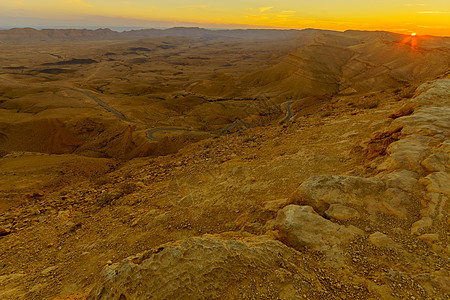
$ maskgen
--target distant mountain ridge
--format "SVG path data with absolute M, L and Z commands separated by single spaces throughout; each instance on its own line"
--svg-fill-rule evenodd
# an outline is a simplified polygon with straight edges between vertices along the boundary
M 7 30 L 0 30 L 0 42 L 28 42 L 33 41 L 37 42 L 56 41 L 71 41 L 94 40 L 131 39 L 152 38 L 156 38 L 168 36 L 193 37 L 198 38 L 209 38 L 270 39 L 286 39 L 295 38 L 299 31 L 294 29 L 290 30 L 260 29 L 241 29 L 219 30 L 214 30 L 195 27 L 176 27 L 167 29 L 143 29 L 120 32 L 106 28 L 93 30 L 87 29 L 42 29 L 40 30 L 32 28 L 15 28 Z
M 321 94 L 348 94 L 382 90 L 399 87 L 407 83 L 420 82 L 431 79 L 450 70 L 450 38 L 427 36 L 414 37 L 382 31 L 360 31 L 350 30 L 343 32 L 334 32 L 320 31 L 306 37 L 301 30 L 298 39 L 304 42 L 294 51 L 277 64 L 249 75 L 243 80 L 261 88 L 257 91 L 273 96 L 282 95 L 295 98 Z

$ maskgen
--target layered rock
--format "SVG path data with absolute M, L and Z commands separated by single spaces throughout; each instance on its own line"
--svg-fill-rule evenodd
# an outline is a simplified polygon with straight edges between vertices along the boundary
M 380 173 L 375 177 L 365 178 L 340 175 L 328 175 L 312 177 L 301 184 L 293 196 L 299 204 L 309 205 L 320 214 L 341 221 L 346 221 L 359 215 L 370 214 L 369 220 L 376 220 L 376 215 L 380 213 L 391 215 L 405 219 L 412 223 L 410 230 L 414 235 L 429 234 L 436 234 L 429 231 L 436 222 L 448 226 L 449 222 L 447 214 L 449 210 L 448 198 L 450 194 L 450 121 L 449 101 L 450 79 L 442 79 L 424 84 L 418 88 L 416 97 L 412 99 L 407 105 L 416 107 L 413 114 L 398 118 L 391 124 L 391 128 L 402 128 L 399 140 L 391 144 L 387 149 L 387 158 L 377 166 Z M 448 237 L 442 236 L 435 240 L 427 238 L 422 239 L 430 242 L 447 241 Z M 422 218 L 418 220 L 415 211 L 421 205 L 425 206 L 420 211 Z M 336 209 L 336 204 L 341 212 L 337 217 L 333 217 L 333 213 Z
M 406 136 L 391 145 L 388 150 L 390 157 L 380 166 L 380 170 L 386 170 L 403 168 L 412 171 L 417 171 L 420 175 L 419 182 L 425 189 L 424 198 L 422 202 L 424 207 L 421 211 L 422 218 L 414 223 L 411 228 L 411 233 L 416 235 L 429 234 L 436 234 L 431 227 L 441 224 L 448 226 L 450 222 L 448 215 L 449 207 L 448 199 L 450 195 L 450 99 L 448 94 L 450 87 L 450 79 L 442 79 L 423 84 L 417 89 L 418 95 L 411 102 L 418 106 L 412 115 L 396 119 L 393 126 L 403 126 L 402 133 Z M 440 240 L 448 243 L 448 235 L 440 234 Z M 424 238 L 422 239 L 433 243 L 439 240 Z
M 147 251 L 114 264 L 105 267 L 101 274 L 103 282 L 94 288 L 87 299 L 230 299 L 243 298 L 247 296 L 261 298 L 275 298 L 283 294 L 287 298 L 293 297 L 297 294 L 308 294 L 312 285 L 318 285 L 315 276 L 307 273 L 298 262 L 299 258 L 298 253 L 280 242 L 263 236 L 258 237 L 252 236 L 234 236 L 241 240 L 223 239 L 219 236 L 194 237 L 181 242 L 165 244 L 156 249 Z M 304 288 L 299 288 L 303 284 Z
M 282 235 L 281 239 L 289 245 L 299 250 L 306 248 L 319 251 L 325 253 L 327 259 L 330 264 L 334 266 L 338 266 L 342 265 L 344 258 L 339 248 L 340 244 L 348 242 L 358 235 L 362 235 L 363 231 L 353 226 L 346 227 L 332 222 L 323 218 L 315 212 L 311 206 L 306 206 L 288 205 L 279 211 L 276 221 L 276 228 L 281 231 Z
M 450 224 L 449 212 L 450 182 L 450 98 L 448 94 L 450 90 L 450 79 L 442 79 L 424 84 L 417 89 L 416 95 L 407 105 L 416 108 L 412 114 L 395 119 L 386 131 L 398 132 L 397 128 L 402 128 L 398 140 L 391 143 L 387 149 L 385 158 L 380 164 L 374 165 L 379 175 L 367 178 L 339 175 L 327 175 L 311 177 L 300 185 L 294 194 L 292 201 L 305 206 L 286 206 L 278 215 L 278 227 L 287 243 L 299 249 L 299 244 L 313 250 L 319 250 L 328 256 L 343 257 L 345 245 L 350 243 L 356 231 L 348 232 L 349 224 L 361 225 L 365 232 L 366 242 L 378 251 L 387 251 L 403 257 L 405 264 L 415 264 L 422 258 L 410 250 L 424 245 L 433 251 L 437 261 L 448 261 L 450 250 L 448 233 Z M 438 263 L 436 267 L 422 269 L 423 274 L 416 276 L 403 274 L 425 286 L 435 284 L 434 289 L 427 289 L 428 297 L 436 291 L 449 292 L 449 269 Z M 434 259 L 427 258 L 429 266 Z M 294 218 L 297 226 L 292 226 Z M 315 221 L 305 221 L 311 219 Z

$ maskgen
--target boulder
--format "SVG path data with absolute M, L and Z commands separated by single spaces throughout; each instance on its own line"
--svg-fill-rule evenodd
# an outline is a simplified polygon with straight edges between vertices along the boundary
M 373 245 L 379 248 L 397 249 L 399 247 L 397 243 L 392 240 L 389 236 L 380 232 L 376 232 L 372 234 L 371 234 L 368 239 Z
M 396 216 L 400 218 L 406 218 L 409 212 L 410 212 L 409 207 L 412 202 L 412 198 L 410 194 L 405 192 L 402 190 L 394 188 L 388 188 L 380 197 L 380 201 L 384 208 L 386 213 Z
M 364 200 L 376 198 L 385 190 L 385 184 L 377 177 L 367 178 L 338 175 L 326 175 L 324 176 L 317 176 L 309 178 L 298 187 L 294 195 L 295 201 L 301 204 L 311 206 L 321 215 L 328 209 L 331 204 L 354 205 L 364 205 Z
M 442 152 L 438 152 L 433 154 L 424 160 L 421 164 L 425 169 L 426 170 L 430 172 L 435 172 L 444 171 L 450 168 L 450 154 Z
M 450 89 L 450 79 L 438 79 L 440 80 L 435 80 L 427 82 L 419 86 L 416 92 L 419 94 L 414 98 L 414 102 L 420 105 L 425 105 L 446 106 L 450 106 L 450 99 L 448 96 L 448 92 Z
M 413 115 L 405 117 L 400 118 L 395 120 L 392 126 L 403 126 L 402 134 L 406 135 L 410 135 L 414 134 L 418 135 L 429 136 L 443 137 L 449 134 L 450 130 L 450 126 L 447 124 L 450 124 L 450 107 L 424 106 L 426 107 L 417 108 Z
M 417 185 L 418 174 L 414 172 L 402 169 L 401 170 L 397 170 L 380 178 L 385 182 L 387 188 L 393 188 L 400 189 L 404 191 L 409 192 L 413 190 Z
M 430 233 L 428 234 L 424 234 L 419 236 L 418 239 L 419 239 L 423 241 L 431 244 L 435 242 L 439 241 L 439 234 L 435 233 Z
M 290 262 L 300 258 L 297 252 L 278 241 L 272 240 L 265 236 L 242 237 L 238 240 L 228 240 L 215 236 L 192 237 L 183 241 L 170 243 L 161 246 L 127 258 L 117 263 L 105 266 L 101 274 L 101 282 L 93 288 L 87 299 L 132 299 L 136 300 L 143 299 L 228 299 L 245 298 L 244 293 L 252 293 L 252 295 L 266 295 L 266 298 L 272 298 L 281 293 L 293 293 L 288 297 L 293 297 L 296 291 L 291 288 L 294 284 L 299 284 L 301 276 L 310 276 L 307 272 Z M 266 289 L 270 284 L 271 290 Z
M 413 223 L 411 227 L 411 234 L 417 235 L 421 235 L 422 232 L 432 226 L 433 222 L 433 220 L 429 217 L 423 217 L 423 218 Z
M 421 170 L 420 162 L 429 155 L 433 147 L 438 143 L 437 140 L 432 137 L 419 135 L 409 135 L 404 137 L 398 141 L 393 143 L 388 147 L 387 152 L 389 156 L 377 169 L 382 170 L 393 171 L 399 169 L 403 169 L 416 172 Z
M 280 232 L 281 239 L 286 243 L 299 250 L 307 248 L 325 253 L 329 263 L 334 266 L 338 266 L 342 264 L 343 260 L 343 256 L 340 249 L 340 245 L 349 241 L 358 235 L 363 233 L 363 231 L 353 226 L 346 227 L 332 222 L 318 215 L 311 206 L 288 205 L 277 213 L 278 214 L 275 225 Z
M 422 182 L 426 185 L 426 189 L 430 192 L 440 193 L 445 195 L 449 195 L 450 197 L 450 174 L 447 172 L 434 172 L 425 177 L 423 181 Z

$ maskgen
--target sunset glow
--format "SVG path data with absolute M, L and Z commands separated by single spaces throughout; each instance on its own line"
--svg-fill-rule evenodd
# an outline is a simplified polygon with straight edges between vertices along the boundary
M 111 26 L 134 27 L 154 27 L 197 26 L 211 28 L 310 28 L 341 30 L 353 29 L 360 30 L 384 30 L 406 34 L 437 35 L 450 36 L 450 0 L 432 0 L 428 1 L 408 0 L 391 1 L 383 0 L 372 2 L 355 0 L 341 1 L 328 0 L 308 1 L 278 0 L 263 0 L 259 1 L 249 0 L 212 1 L 158 0 L 153 1 L 139 0 L 0 0 L 0 27 L 106 27 Z

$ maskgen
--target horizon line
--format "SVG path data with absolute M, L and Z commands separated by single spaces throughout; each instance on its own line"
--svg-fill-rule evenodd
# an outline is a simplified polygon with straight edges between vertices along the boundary
M 300 29 L 299 28 L 277 27 L 254 28 L 218 27 L 184 26 L 174 26 L 170 27 L 156 26 L 153 27 L 149 26 L 66 26 L 68 27 L 62 26 L 0 26 L 0 31 L 5 31 L 15 29 L 32 29 L 40 31 L 41 30 L 91 30 L 91 31 L 108 29 L 114 32 L 121 33 L 136 30 L 165 30 L 181 28 L 190 29 L 200 29 L 216 31 L 224 30 L 268 30 L 291 31 L 313 30 L 330 31 L 343 33 L 348 31 L 371 32 L 383 32 L 409 36 L 408 34 L 385 30 L 351 29 L 339 30 L 308 27 Z M 450 36 L 445 36 L 425 34 L 419 35 L 420 36 L 427 36 L 442 37 L 446 38 Z

